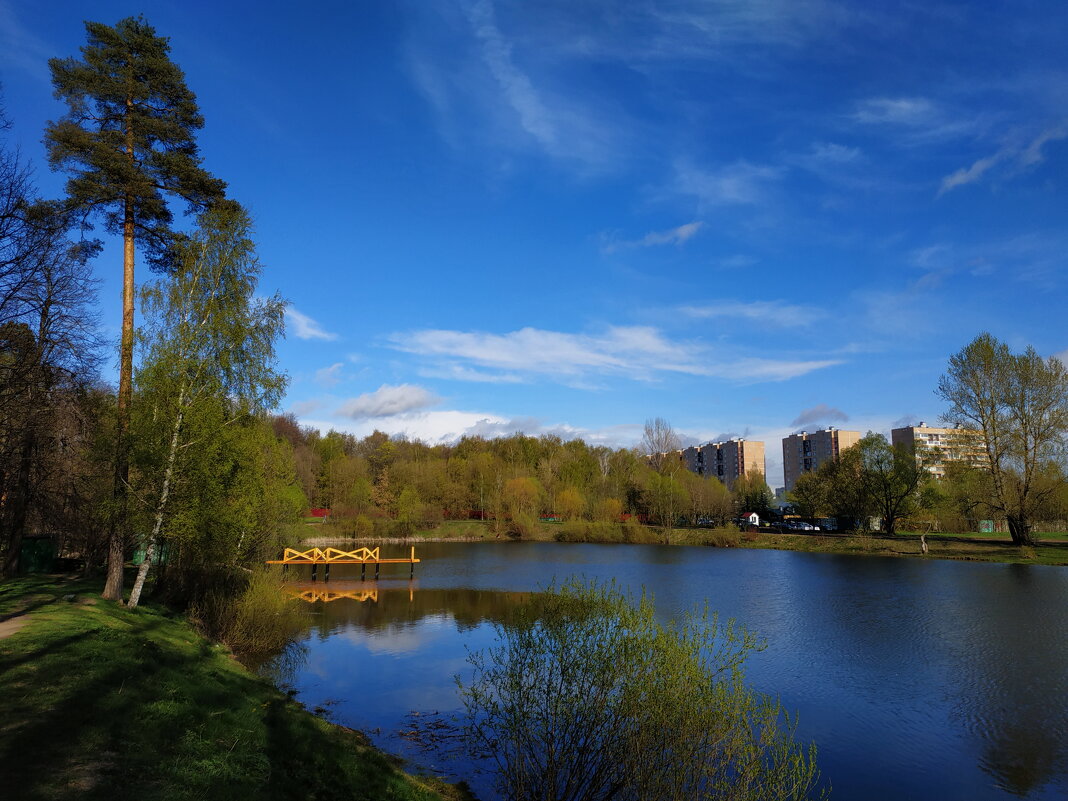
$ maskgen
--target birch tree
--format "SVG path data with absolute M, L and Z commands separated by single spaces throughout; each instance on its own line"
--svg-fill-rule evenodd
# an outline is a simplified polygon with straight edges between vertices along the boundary
M 218 205 L 201 216 L 199 230 L 182 246 L 173 276 L 148 285 L 141 294 L 146 322 L 144 337 L 147 357 L 137 377 L 142 396 L 143 430 L 149 433 L 146 443 L 156 456 L 147 460 L 155 468 L 147 483 L 151 491 L 151 525 L 142 562 L 128 603 L 136 606 L 167 522 L 168 504 L 177 479 L 183 453 L 207 437 L 218 436 L 217 426 L 226 426 L 277 404 L 286 381 L 274 368 L 274 342 L 282 332 L 284 303 L 278 296 L 265 300 L 254 298 L 260 270 L 250 235 L 251 225 L 245 210 L 233 202 Z M 203 405 L 217 406 L 221 401 L 227 412 L 214 426 L 199 425 L 194 440 L 187 435 L 188 419 Z

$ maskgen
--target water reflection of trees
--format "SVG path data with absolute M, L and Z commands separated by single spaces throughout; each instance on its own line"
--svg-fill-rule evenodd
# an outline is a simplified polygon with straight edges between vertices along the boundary
M 1068 772 L 1065 737 L 1068 732 L 1068 649 L 1063 633 L 1067 621 L 1063 605 L 1064 580 L 1057 569 L 1008 564 L 994 575 L 994 581 L 967 585 L 972 597 L 965 598 L 982 616 L 984 636 L 978 637 L 970 648 L 957 713 L 966 726 L 982 739 L 979 767 L 996 781 L 999 787 L 1020 797 L 1027 797 L 1052 782 L 1065 782 Z
M 795 618 L 819 639 L 822 668 L 834 675 L 849 676 L 849 684 L 869 694 L 897 695 L 920 711 L 927 698 L 933 706 L 946 703 L 953 726 L 944 730 L 947 736 L 961 731 L 970 742 L 971 758 L 1001 789 L 1019 797 L 1040 797 L 1068 782 L 1068 643 L 1061 634 L 1068 623 L 1064 605 L 1065 577 L 1061 569 L 1023 565 L 990 566 L 831 557 L 815 560 L 788 591 Z M 813 578 L 818 578 L 821 592 L 812 592 Z M 917 710 L 916 725 L 926 721 Z M 936 716 L 925 723 L 936 726 Z
M 341 628 L 354 627 L 371 633 L 401 626 L 414 625 L 427 618 L 451 618 L 460 631 L 471 629 L 485 621 L 503 622 L 514 607 L 528 597 L 529 593 L 508 592 L 462 588 L 421 589 L 416 582 L 383 587 L 371 582 L 334 583 L 327 591 L 323 583 L 310 587 L 306 584 L 292 585 L 296 592 L 310 593 L 312 600 L 307 632 L 316 627 L 322 637 Z M 328 599 L 322 596 L 327 592 L 335 594 Z

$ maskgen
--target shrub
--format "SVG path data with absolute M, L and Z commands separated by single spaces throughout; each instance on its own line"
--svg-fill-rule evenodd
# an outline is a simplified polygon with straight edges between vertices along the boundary
M 207 593 L 191 605 L 188 615 L 194 624 L 210 638 L 224 643 L 234 652 L 241 655 L 263 654 L 281 651 L 304 626 L 304 618 L 299 603 L 283 592 L 283 583 L 276 574 L 266 569 L 250 573 L 244 588 L 231 588 L 230 592 L 215 590 Z
M 370 518 L 363 514 L 359 514 L 353 522 L 353 537 L 356 539 L 365 539 L 371 536 L 374 532 L 374 524 Z
M 496 624 L 498 644 L 468 657 L 475 671 L 470 684 L 459 687 L 468 718 L 464 733 L 474 753 L 489 754 L 495 763 L 501 796 L 520 801 L 555 798 L 596 801 L 613 798 L 659 801 L 699 799 L 751 799 L 764 801 L 807 798 L 817 779 L 814 748 L 795 745 L 793 725 L 776 702 L 745 687 L 741 664 L 758 645 L 752 635 L 730 623 L 721 627 L 713 614 L 692 614 L 676 626 L 657 623 L 649 597 L 634 603 L 613 584 L 571 582 L 532 598 L 505 624 Z
M 721 528 L 705 532 L 705 544 L 714 547 L 737 547 L 742 539 L 742 533 L 735 529 Z M 755 534 L 751 535 L 755 538 Z
M 517 513 L 513 515 L 508 532 L 511 535 L 517 537 L 532 536 L 537 530 L 538 520 L 534 515 L 522 513 Z

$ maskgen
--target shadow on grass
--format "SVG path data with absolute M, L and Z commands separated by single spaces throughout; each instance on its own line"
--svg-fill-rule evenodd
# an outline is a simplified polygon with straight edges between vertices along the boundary
M 0 644 L 0 794 L 5 798 L 32 799 L 83 798 L 104 800 L 291 798 L 298 799 L 434 799 L 439 796 L 412 786 L 389 758 L 366 745 L 361 735 L 334 727 L 308 714 L 265 683 L 248 674 L 183 623 L 152 605 L 133 610 L 100 602 L 93 607 L 59 603 L 34 615 L 34 624 Z M 22 588 L 33 593 L 45 585 L 33 584 Z

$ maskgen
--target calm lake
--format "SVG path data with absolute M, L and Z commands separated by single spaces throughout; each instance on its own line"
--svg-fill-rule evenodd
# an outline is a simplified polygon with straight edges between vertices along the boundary
M 454 675 L 468 676 L 466 653 L 494 642 L 493 622 L 527 593 L 573 575 L 617 580 L 626 588 L 654 593 L 658 614 L 667 618 L 706 602 L 724 618 L 733 618 L 767 641 L 767 649 L 750 657 L 746 672 L 751 686 L 780 697 L 785 709 L 800 713 L 798 739 L 817 742 L 819 768 L 835 799 L 1068 799 L 1068 568 L 669 546 L 509 543 L 430 543 L 417 548 L 416 579 L 409 583 L 407 566 L 384 566 L 381 582 L 359 582 L 359 568 L 335 566 L 329 583 L 301 584 L 309 597 L 324 591 L 352 596 L 308 602 L 308 631 L 298 651 L 263 668 L 309 708 L 323 707 L 331 720 L 369 733 L 377 745 L 434 772 L 468 780 L 483 801 L 494 798 L 490 778 L 461 757 L 422 750 L 401 734 L 416 720 L 433 720 L 459 710 Z M 382 557 L 406 555 L 406 547 L 384 545 Z

